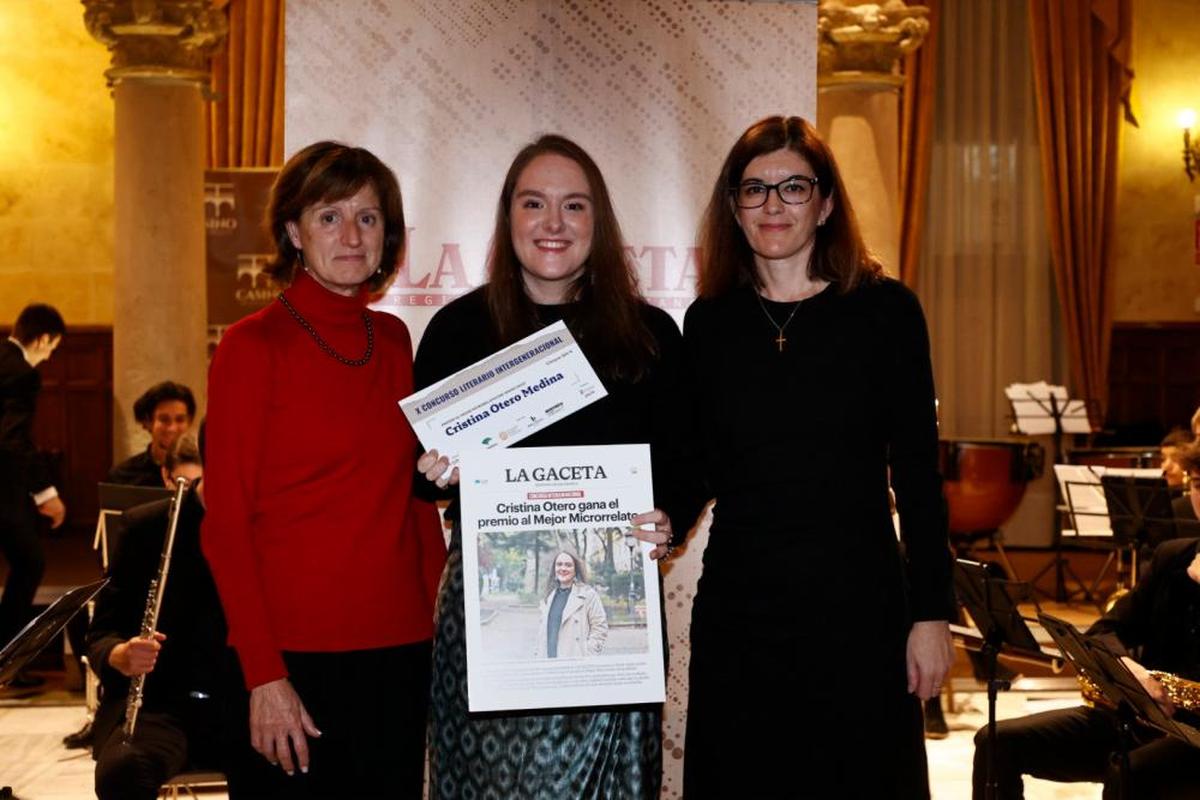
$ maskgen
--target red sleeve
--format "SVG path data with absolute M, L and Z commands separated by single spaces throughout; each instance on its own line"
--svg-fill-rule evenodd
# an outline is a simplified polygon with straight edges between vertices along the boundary
M 259 329 L 247 324 L 230 329 L 216 350 L 209 374 L 206 429 L 205 490 L 206 512 L 202 530 L 202 548 L 209 563 L 228 622 L 230 644 L 237 650 L 248 689 L 288 675 L 282 656 L 272 637 L 251 523 L 264 448 L 265 416 L 269 407 L 270 351 Z
M 413 496 L 409 499 L 408 514 L 409 531 L 415 536 L 418 542 L 421 562 L 420 566 L 424 586 L 430 609 L 436 609 L 436 601 L 446 560 L 446 548 L 441 519 L 436 505 Z

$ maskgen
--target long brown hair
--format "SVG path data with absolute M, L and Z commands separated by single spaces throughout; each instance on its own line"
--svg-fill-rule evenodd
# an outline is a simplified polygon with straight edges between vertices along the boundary
M 882 265 L 866 246 L 831 150 L 809 123 L 799 117 L 772 116 L 756 122 L 741 135 L 729 153 L 716 181 L 698 233 L 701 252 L 699 294 L 703 297 L 714 297 L 748 284 L 758 286 L 759 280 L 752 250 L 736 220 L 730 191 L 740 183 L 746 167 L 755 157 L 787 148 L 802 156 L 812 168 L 817 182 L 812 203 L 833 197 L 832 211 L 816 231 L 812 257 L 808 267 L 809 277 L 837 284 L 839 291 L 849 291 L 865 280 L 874 279 L 882 273 Z
M 342 200 L 353 196 L 366 185 L 371 184 L 379 198 L 385 233 L 379 268 L 365 282 L 373 294 L 384 288 L 395 273 L 404 251 L 406 232 L 400 188 L 393 172 L 369 150 L 331 141 L 320 141 L 307 146 L 292 156 L 283 167 L 271 190 L 265 222 L 276 251 L 264 269 L 278 284 L 289 285 L 302 258 L 287 232 L 286 223 L 298 221 L 305 209 L 315 204 Z
M 592 158 L 576 143 L 560 135 L 547 134 L 521 149 L 507 172 L 497 207 L 496 221 L 488 259 L 489 281 L 485 291 L 489 312 L 500 345 L 506 345 L 534 332 L 539 326 L 535 305 L 525 292 L 521 266 L 512 243 L 511 206 L 517 182 L 524 169 L 538 156 L 552 153 L 577 163 L 586 177 L 592 198 L 594 226 L 591 248 L 583 273 L 570 291 L 579 308 L 570 323 L 570 329 L 601 376 L 632 381 L 640 379 L 657 353 L 654 341 L 642 317 L 636 277 L 624 251 L 624 242 L 603 176 Z

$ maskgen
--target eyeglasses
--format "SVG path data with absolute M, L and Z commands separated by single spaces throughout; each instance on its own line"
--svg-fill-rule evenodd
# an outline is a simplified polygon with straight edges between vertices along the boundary
M 766 204 L 772 189 L 784 204 L 795 205 L 805 204 L 811 200 L 816 186 L 818 182 L 818 178 L 799 175 L 793 175 L 775 184 L 766 184 L 760 181 L 749 181 L 729 189 L 738 208 L 745 209 L 759 208 Z

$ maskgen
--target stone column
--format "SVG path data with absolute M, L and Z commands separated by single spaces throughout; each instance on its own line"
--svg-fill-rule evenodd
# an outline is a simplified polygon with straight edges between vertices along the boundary
M 206 394 L 206 285 L 203 198 L 205 138 L 203 103 L 209 80 L 208 57 L 226 36 L 226 17 L 212 8 L 209 0 L 84 0 L 86 28 L 112 52 L 112 67 L 104 73 L 113 92 L 115 111 L 115 248 L 113 335 L 114 377 L 114 454 L 118 460 L 146 447 L 147 437 L 132 419 L 132 402 L 150 385 L 169 378 L 191 386 L 202 411 Z
M 885 5 L 853 0 L 821 0 L 818 9 L 818 130 L 833 151 L 868 245 L 881 259 L 890 274 L 899 274 L 900 211 L 899 92 L 904 80 L 898 73 L 898 60 L 920 46 L 928 29 L 927 8 L 916 6 L 908 7 L 900 0 L 893 0 Z

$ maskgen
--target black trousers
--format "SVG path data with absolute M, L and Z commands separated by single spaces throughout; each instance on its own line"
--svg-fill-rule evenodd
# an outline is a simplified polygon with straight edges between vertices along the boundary
M 299 798 L 369 798 L 382 797 L 419 800 L 422 796 L 425 746 L 431 672 L 431 641 L 387 648 L 339 653 L 283 653 L 291 681 L 322 736 L 308 740 L 310 758 L 308 774 L 297 771 L 290 777 L 257 754 L 250 782 L 255 789 L 242 797 Z
M 116 728 L 104 743 L 96 743 L 95 791 L 99 800 L 152 800 L 157 797 L 159 789 L 168 778 L 182 771 L 188 762 L 188 738 L 183 720 L 178 715 L 163 713 L 143 712 L 139 714 L 133 741 L 126 744 L 121 727 Z
M 0 598 L 0 648 L 8 643 L 30 619 L 35 594 L 45 572 L 45 557 L 38 537 L 36 509 L 29 494 L 24 490 L 25 484 L 22 476 L 13 475 L 6 464 L 0 463 L 0 549 L 8 565 L 3 594 Z
M 1120 797 L 1119 773 L 1110 756 L 1121 747 L 1117 718 L 1110 711 L 1081 707 L 1050 711 L 1019 718 L 1000 721 L 997 725 L 996 771 L 998 787 L 996 800 L 1018 800 L 1024 797 L 1022 775 L 1060 782 L 1095 782 L 1104 784 L 1103 798 L 1110 800 Z M 1197 797 L 1197 777 L 1200 773 L 1200 750 L 1147 729 L 1135 728 L 1134 747 L 1130 753 L 1130 796 L 1142 800 L 1169 800 Z M 985 726 L 976 735 L 973 774 L 973 799 L 980 800 L 985 797 L 988 746 L 987 731 Z

